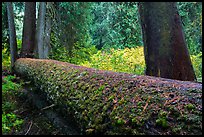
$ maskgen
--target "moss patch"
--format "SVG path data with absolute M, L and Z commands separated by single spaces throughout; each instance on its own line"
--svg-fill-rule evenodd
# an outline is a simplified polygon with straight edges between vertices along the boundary
M 154 77 L 146 76 L 137 76 L 130 74 L 98 70 L 75 65 L 68 63 L 52 60 L 37 59 L 21 58 L 16 61 L 14 68 L 16 73 L 32 81 L 41 91 L 46 93 L 48 100 L 53 102 L 61 107 L 65 114 L 69 114 L 73 115 L 82 131 L 83 134 L 118 134 L 116 135 L 125 134 L 173 134 L 177 133 L 182 134 L 202 134 L 202 84 Z

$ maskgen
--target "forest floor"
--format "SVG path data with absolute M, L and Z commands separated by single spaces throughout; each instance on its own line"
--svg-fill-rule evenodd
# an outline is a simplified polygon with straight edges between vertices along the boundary
M 14 129 L 10 129 L 12 130 L 8 133 L 1 133 L 4 135 L 64 135 L 64 133 L 55 126 L 45 114 L 44 111 L 41 110 L 37 108 L 34 104 L 30 103 L 30 101 L 28 97 L 27 99 L 24 92 L 22 92 L 26 89 L 23 87 L 17 91 L 17 95 L 13 98 L 11 103 L 14 103 L 15 107 L 15 111 L 14 109 L 11 113 L 13 113 L 18 116 L 18 117 L 24 121 L 22 125 L 18 130 Z M 17 83 L 20 81 L 17 81 L 13 83 Z M 3 74 L 2 77 L 4 77 Z
M 18 97 L 16 97 L 14 101 L 16 105 L 16 110 L 13 111 L 13 113 L 17 115 L 22 119 L 24 120 L 24 121 L 20 129 L 18 130 L 14 130 L 7 134 L 12 135 L 63 135 L 63 133 L 57 128 L 51 122 L 44 113 L 37 108 L 32 104 L 30 103 L 29 99 L 22 98 Z M 19 92 L 21 92 L 20 90 Z

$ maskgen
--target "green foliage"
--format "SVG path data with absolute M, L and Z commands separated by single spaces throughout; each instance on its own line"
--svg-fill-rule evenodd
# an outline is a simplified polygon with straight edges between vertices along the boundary
M 185 31 L 185 36 L 190 54 L 194 54 L 195 55 L 202 51 L 202 2 L 178 2 L 178 5 L 179 13 L 181 17 L 183 23 L 184 33 Z
M 13 4 L 14 18 L 15 25 L 16 31 L 17 40 L 18 39 L 22 39 L 23 24 L 24 10 L 24 2 L 12 2 Z M 18 41 L 17 42 L 18 44 Z
M 122 119 L 118 119 L 117 122 L 118 125 L 121 125 L 125 123 L 126 122 Z
M 11 63 L 10 60 L 10 55 L 9 57 L 10 51 L 9 51 L 10 49 L 9 45 L 8 30 L 8 19 L 7 14 L 6 3 L 4 2 L 2 2 L 2 65 L 4 68 L 9 69 Z
M 2 80 L 3 85 L 2 86 L 2 92 L 5 93 L 3 92 L 8 92 L 14 90 L 14 91 L 19 89 L 20 87 L 20 85 L 11 81 L 16 78 L 14 77 L 16 76 L 9 75 L 2 78 Z
M 24 121 L 16 116 L 14 113 L 3 113 L 2 116 L 2 130 L 3 134 L 6 134 L 10 132 L 15 129 L 15 130 L 19 130 Z
M 168 127 L 167 121 L 166 118 L 162 117 L 160 119 L 159 117 L 156 121 L 156 124 L 163 127 L 164 128 Z
M 191 110 L 195 108 L 196 107 L 192 104 L 190 103 L 186 105 L 186 108 L 189 110 Z
M 16 77 L 11 75 L 9 75 L 7 76 L 2 77 L 2 112 L 3 110 L 2 117 L 2 130 L 3 134 L 6 134 L 12 131 L 13 130 L 18 130 L 23 123 L 23 120 L 17 117 L 17 115 L 12 112 L 16 109 L 15 99 L 17 91 L 20 89 L 21 85 L 16 83 L 12 82 Z
M 23 23 L 23 19 L 24 3 L 22 2 L 12 2 L 13 6 L 14 14 L 15 27 L 16 31 L 16 35 L 18 39 L 21 39 L 22 33 Z M 9 40 L 8 23 L 8 19 L 7 14 L 6 3 L 4 2 L 2 2 L 2 46 L 3 44 L 2 48 L 6 48 L 9 52 Z
M 20 51 L 22 46 L 22 40 L 21 39 L 17 39 L 17 50 L 20 55 Z
M 2 43 L 8 42 L 8 19 L 7 14 L 6 3 L 4 2 L 2 2 Z M 3 44 L 3 49 L 5 47 Z
M 74 47 L 72 54 L 72 57 L 70 57 L 68 62 L 75 64 L 80 64 L 86 61 L 90 61 L 90 57 L 98 51 L 96 50 L 95 46 L 91 45 L 88 47 L 81 47 L 79 43 L 77 42 Z
M 51 45 L 53 56 L 58 56 L 60 61 L 61 60 L 67 61 L 66 56 L 73 57 L 77 57 L 74 55 L 72 56 L 72 52 L 77 52 L 72 50 L 74 50 L 86 48 L 90 45 L 96 45 L 96 49 L 112 49 L 110 48 L 118 49 L 131 48 L 137 45 L 142 45 L 142 37 L 138 11 L 137 2 L 94 2 L 90 3 L 80 2 L 55 2 L 51 8 L 52 12 L 51 14 L 53 23 L 52 30 Z M 190 54 L 196 55 L 201 52 L 202 38 L 202 6 L 201 2 L 178 2 L 179 13 L 182 19 L 186 39 L 188 47 Z M 22 26 L 24 6 L 24 2 L 13 2 L 16 29 L 17 33 L 17 38 L 21 39 Z M 9 54 L 8 27 L 6 5 L 4 1 L 2 4 L 2 41 L 3 49 L 6 48 Z M 78 52 L 79 56 L 86 56 L 82 49 L 82 53 Z M 20 49 L 20 42 L 21 41 L 17 40 L 18 44 L 18 49 Z M 72 59 L 75 60 L 70 62 L 81 62 L 76 59 Z
M 77 42 L 74 47 L 72 51 L 72 52 L 71 56 L 68 51 L 67 51 L 65 47 L 62 47 L 58 46 L 58 47 L 53 50 L 55 51 L 51 51 L 51 54 L 49 56 L 50 59 L 54 59 L 57 60 L 71 63 L 75 64 L 79 64 L 83 63 L 87 61 L 90 61 L 90 57 L 97 52 L 96 47 L 92 45 L 88 47 L 82 47 L 77 43 L 79 42 Z
M 2 41 L 2 46 L 3 44 L 2 49 L 2 71 L 3 75 L 6 75 L 6 73 L 8 70 L 9 72 L 11 68 L 10 67 L 11 63 L 10 48 L 7 42 L 5 42 L 3 43 Z M 20 52 L 21 46 L 22 41 L 18 39 L 17 40 L 17 47 L 19 52 Z
M 144 75 L 145 65 L 144 55 L 143 51 L 143 47 L 137 47 L 135 48 L 126 48 L 122 50 L 120 49 L 103 50 L 99 50 L 96 54 L 92 55 L 91 60 L 89 61 L 85 61 L 85 62 L 80 64 L 80 65 L 88 67 L 91 67 L 104 70 L 110 70 L 118 72 L 124 72 L 131 73 L 139 75 Z M 198 53 L 200 54 L 194 55 L 190 55 L 193 67 L 197 78 L 201 78 L 202 76 L 202 52 Z
M 91 43 L 91 38 L 89 34 L 88 28 L 91 28 L 90 24 L 92 20 L 92 16 L 90 7 L 92 3 L 78 2 L 59 2 L 57 3 L 56 4 L 56 9 L 55 9 L 57 17 L 54 20 L 54 26 L 52 30 L 55 38 L 53 41 L 53 37 L 51 38 L 52 44 L 52 48 L 56 47 L 56 45 L 62 47 L 60 48 L 65 47 L 66 49 L 65 53 L 66 52 L 68 52 L 69 56 L 72 56 L 73 52 L 73 50 L 75 47 L 77 42 L 81 48 L 85 48 L 88 47 Z
M 98 2 L 93 4 L 93 12 L 94 16 L 92 26 L 94 26 L 90 28 L 91 36 L 92 34 L 93 44 L 99 49 L 103 48 L 107 48 L 109 49 L 111 48 L 122 49 L 126 47 L 131 48 L 131 47 L 135 47 L 135 45 L 141 45 L 142 43 L 141 27 L 140 26 L 138 12 L 137 7 L 137 3 L 135 2 L 104 2 Z
M 201 52 L 196 55 L 190 55 L 190 56 L 194 70 L 197 78 L 201 78 L 202 76 L 202 52 Z
M 156 120 L 156 124 L 163 127 L 163 128 L 167 128 L 168 127 L 167 118 L 167 112 L 162 110 L 159 112 L 158 119 Z
M 4 48 L 3 50 L 2 48 L 2 66 L 3 66 L 9 69 L 9 68 L 11 64 L 10 60 L 11 62 L 9 53 L 8 49 Z

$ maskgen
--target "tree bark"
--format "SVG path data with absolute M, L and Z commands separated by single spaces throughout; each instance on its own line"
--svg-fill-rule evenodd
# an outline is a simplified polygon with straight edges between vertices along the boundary
M 43 45 L 44 41 L 43 43 L 44 39 L 44 35 L 45 21 L 46 6 L 45 2 L 40 2 L 39 5 L 39 11 L 38 15 L 37 28 L 36 42 L 36 46 L 38 50 L 37 49 L 38 53 L 38 58 L 45 58 L 44 55 L 44 49 Z
M 21 92 L 25 95 L 21 98 L 24 100 L 27 100 L 29 104 L 35 106 L 38 110 L 42 112 L 42 114 L 46 116 L 52 124 L 60 130 L 63 134 L 68 135 L 80 135 L 79 130 L 76 124 L 74 125 L 73 123 L 76 121 L 73 121 L 73 117 L 69 116 L 66 113 L 66 118 L 63 117 L 63 113 L 56 111 L 56 106 L 50 107 L 54 104 L 50 104 L 47 100 L 46 102 L 46 96 L 43 94 L 39 94 L 39 89 L 35 87 L 30 84 L 29 85 L 25 85 Z
M 34 2 L 25 2 L 25 13 L 24 18 L 23 31 L 22 42 L 21 57 L 33 57 L 34 52 L 35 40 L 36 21 L 36 3 Z
M 146 75 L 161 77 L 165 78 L 181 80 L 186 81 L 192 81 L 196 80 L 196 78 L 190 58 L 186 44 L 183 31 L 182 26 L 181 20 L 176 6 L 176 2 L 140 2 L 139 5 L 139 12 L 141 20 L 141 24 L 142 28 L 144 45 L 144 50 L 146 66 Z
M 39 88 L 40 93 L 46 93 L 47 99 L 61 109 L 63 114 L 70 114 L 78 124 L 83 134 L 109 134 L 126 135 L 130 134 L 137 135 L 139 134 L 154 135 L 195 134 L 202 134 L 202 84 L 186 81 L 181 81 L 149 76 L 139 76 L 131 74 L 99 70 L 94 69 L 54 60 L 20 58 L 15 63 L 15 73 L 26 78 L 32 82 L 34 86 Z
M 16 61 L 17 57 L 17 48 L 16 33 L 14 21 L 13 8 L 13 7 L 11 2 L 7 2 L 7 9 L 8 19 L 9 35 L 10 47 L 11 63 L 11 70 L 13 70 L 14 62 Z
M 48 58 L 50 49 L 51 48 L 50 43 L 51 28 L 52 21 L 51 20 L 50 14 L 48 11 L 46 15 L 45 31 L 45 35 L 44 48 L 44 57 L 47 58 Z M 50 9 L 51 7 L 52 2 L 51 4 L 51 2 L 47 2 L 47 11 L 52 10 Z

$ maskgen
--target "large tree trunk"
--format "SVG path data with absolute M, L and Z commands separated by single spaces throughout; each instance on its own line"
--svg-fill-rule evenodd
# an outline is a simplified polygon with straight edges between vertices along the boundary
M 39 88 L 40 93 L 46 93 L 45 95 L 50 102 L 58 107 L 57 109 L 61 110 L 65 117 L 70 114 L 77 123 L 83 134 L 121 134 L 125 135 L 130 134 L 138 135 L 141 134 L 152 135 L 157 134 L 161 135 L 188 134 L 202 134 L 202 84 L 186 81 L 181 81 L 149 76 L 138 76 L 131 74 L 99 70 L 94 69 L 54 60 L 21 58 L 15 62 L 15 72 L 31 81 L 37 89 Z
M 47 58 L 48 58 L 50 49 L 51 48 L 50 43 L 51 28 L 51 23 L 52 25 L 50 14 L 51 13 L 47 12 L 46 17 L 45 31 L 45 35 L 44 48 L 44 57 Z M 47 11 L 51 10 L 52 3 L 51 2 L 47 2 Z
M 37 49 L 38 53 L 38 58 L 45 58 L 44 55 L 44 49 L 43 45 L 44 41 L 43 43 L 44 39 L 44 35 L 45 21 L 46 5 L 46 3 L 44 2 L 40 2 L 39 5 L 39 12 L 37 24 L 37 28 L 36 43 L 37 45 L 36 46 L 38 50 Z
M 146 67 L 146 75 L 155 76 L 166 78 L 181 80 L 186 81 L 192 81 L 196 80 L 196 78 L 192 65 L 186 44 L 183 31 L 182 26 L 181 20 L 176 6 L 176 2 L 140 2 L 139 5 L 139 11 L 141 19 L 142 30 L 143 34 L 144 48 Z
M 10 47 L 11 63 L 11 71 L 13 68 L 15 60 L 16 62 L 17 56 L 17 48 L 16 33 L 14 21 L 13 8 L 13 7 L 11 2 L 7 2 L 7 9 L 8 19 L 9 35 Z
M 34 2 L 25 2 L 25 13 L 24 18 L 23 31 L 22 42 L 21 57 L 33 57 L 34 48 L 35 44 L 35 38 L 36 22 L 36 3 Z

